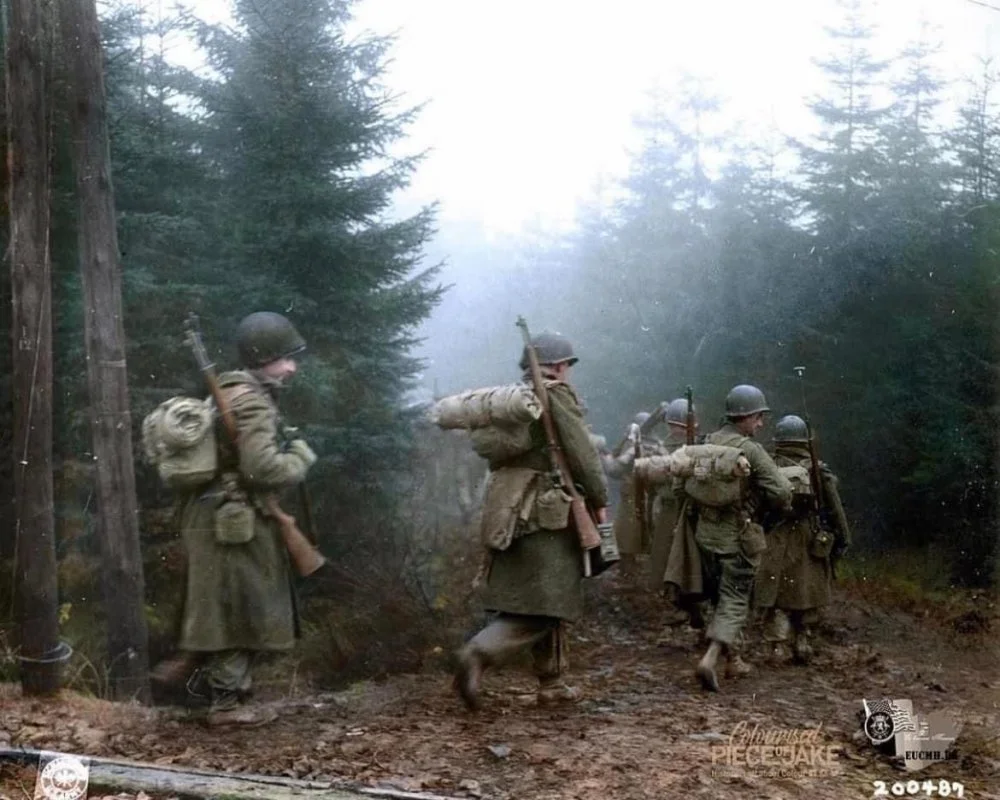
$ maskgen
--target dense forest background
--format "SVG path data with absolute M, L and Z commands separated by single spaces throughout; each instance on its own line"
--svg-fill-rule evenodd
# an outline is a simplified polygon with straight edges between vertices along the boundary
M 511 242 L 482 257 L 481 287 L 460 299 L 446 295 L 427 328 L 439 336 L 452 325 L 464 332 L 446 347 L 427 345 L 436 362 L 429 373 L 450 391 L 515 374 L 516 336 L 512 321 L 518 313 L 572 336 L 583 358 L 573 374 L 587 401 L 593 426 L 616 442 L 635 413 L 694 388 L 704 430 L 717 425 L 729 387 L 746 381 L 763 387 L 776 414 L 803 413 L 803 388 L 823 457 L 840 476 L 861 553 L 877 556 L 905 550 L 923 560 L 944 584 L 982 585 L 990 581 L 997 547 L 998 435 L 998 167 L 997 64 L 986 58 L 966 81 L 946 83 L 934 68 L 939 50 L 931 27 L 891 59 L 877 60 L 862 3 L 844 0 L 839 18 L 829 20 L 827 53 L 815 60 L 825 85 L 807 102 L 820 134 L 799 140 L 777 131 L 753 141 L 728 127 L 725 104 L 704 81 L 692 79 L 654 94 L 636 122 L 645 139 L 621 185 L 603 187 L 569 236 L 535 235 L 531 242 Z M 498 355 L 497 338 L 509 344 L 506 359 Z M 796 377 L 795 366 L 806 366 L 803 386 Z
M 244 313 L 263 308 L 287 313 L 309 341 L 309 350 L 284 406 L 322 458 L 312 477 L 322 548 L 338 562 L 363 568 L 413 550 L 412 505 L 426 479 L 427 455 L 411 394 L 423 367 L 415 356 L 418 327 L 430 318 L 435 332 L 455 330 L 446 347 L 449 390 L 513 379 L 516 351 L 500 371 L 468 329 L 515 342 L 514 316 L 570 334 L 584 359 L 576 372 L 596 429 L 615 438 L 633 414 L 694 386 L 704 429 L 712 429 L 729 386 L 748 381 L 763 387 L 777 413 L 803 411 L 793 366 L 806 365 L 804 386 L 823 455 L 840 475 L 861 551 L 923 549 L 954 584 L 982 586 L 994 579 L 998 539 L 998 249 L 1000 245 L 1000 135 L 995 66 L 988 59 L 966 85 L 946 85 L 935 73 L 933 31 L 887 62 L 875 61 L 860 2 L 845 0 L 821 64 L 828 85 L 809 105 L 823 127 L 816 140 L 752 142 L 718 132 L 723 102 L 695 80 L 654 95 L 638 122 L 645 139 L 625 182 L 582 212 L 576 232 L 477 255 L 476 278 L 489 304 L 457 306 L 439 283 L 436 254 L 456 256 L 435 235 L 434 208 L 396 217 L 392 203 L 421 161 L 394 156 L 418 110 L 391 96 L 380 80 L 392 41 L 381 37 L 348 38 L 349 0 L 233 0 L 234 26 L 210 26 L 186 14 L 155 16 L 136 3 L 120 0 L 104 7 L 102 21 L 140 503 L 147 513 L 168 507 L 170 499 L 139 457 L 140 421 L 159 402 L 175 394 L 203 394 L 201 378 L 181 336 L 185 315 L 197 311 L 220 367 L 235 363 L 230 333 Z M 53 113 L 52 251 L 56 342 L 57 521 L 60 555 L 94 553 L 81 307 L 66 123 Z M 8 350 L 0 348 L 0 497 L 12 497 Z M 209 67 L 195 72 L 167 59 L 165 41 L 180 34 L 196 42 Z M 12 514 L 0 518 L 0 557 L 13 550 Z M 1 273 L 2 325 L 9 338 L 10 275 Z M 62 91 L 58 39 L 51 29 L 53 92 Z M 158 535 L 148 515 L 142 533 L 148 544 Z M 941 112 L 957 96 L 957 114 Z

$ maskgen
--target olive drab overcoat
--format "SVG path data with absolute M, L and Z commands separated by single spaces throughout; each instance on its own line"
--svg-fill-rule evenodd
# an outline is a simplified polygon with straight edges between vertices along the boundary
M 652 530 L 650 554 L 649 587 L 654 590 L 660 589 L 665 581 L 667 567 L 673 543 L 675 529 L 679 519 L 679 513 L 683 500 L 676 480 L 670 480 L 655 488 L 652 518 Z M 685 444 L 684 436 L 677 436 L 672 429 L 671 434 L 661 445 L 661 452 L 665 455 L 671 454 Z
M 492 547 L 483 600 L 486 610 L 515 614 L 538 615 L 574 621 L 583 613 L 582 552 L 569 513 L 569 505 L 552 484 L 550 462 L 541 420 L 531 423 L 531 451 L 502 462 L 491 462 L 483 514 L 483 538 L 503 548 Z M 607 506 L 607 491 L 600 459 L 584 420 L 584 409 L 573 388 L 567 383 L 547 380 L 546 384 L 553 421 L 574 482 L 591 509 Z M 503 541 L 502 531 L 509 531 L 509 544 Z
M 768 546 L 757 574 L 754 592 L 754 605 L 759 608 L 773 608 L 801 611 L 821 608 L 830 602 L 832 570 L 829 556 L 819 558 L 810 553 L 810 544 L 817 530 L 814 510 L 805 507 L 795 515 L 782 517 L 768 533 Z M 839 493 L 839 480 L 821 461 L 820 475 L 823 485 L 824 501 L 834 528 L 835 538 L 849 544 L 851 534 Z M 810 471 L 812 462 L 806 445 L 785 443 L 778 446 L 774 458 L 778 467 L 801 466 Z
M 292 649 L 299 629 L 288 556 L 276 522 L 264 513 L 261 495 L 281 490 L 303 481 L 312 461 L 298 450 L 283 450 L 281 422 L 272 387 L 250 372 L 236 371 L 220 375 L 220 386 L 228 397 L 239 434 L 239 448 L 230 447 L 220 424 L 220 460 L 222 475 L 210 484 L 179 497 L 181 530 L 189 559 L 179 648 L 189 651 L 214 652 L 233 649 L 276 651 Z M 243 536 L 229 530 L 221 542 L 217 524 L 218 510 L 228 501 L 250 507 Z

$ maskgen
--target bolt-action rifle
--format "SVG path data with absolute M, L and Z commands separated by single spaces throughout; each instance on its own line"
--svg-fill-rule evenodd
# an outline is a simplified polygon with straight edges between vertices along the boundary
M 516 323 L 521 330 L 529 363 L 534 390 L 542 410 L 541 418 L 546 438 L 547 448 L 551 464 L 553 480 L 571 499 L 571 515 L 583 553 L 583 575 L 590 578 L 592 574 L 590 555 L 590 550 L 600 546 L 601 538 L 595 520 L 575 485 L 552 418 L 548 395 L 537 354 L 531 340 L 527 324 L 523 317 L 519 316 Z
M 842 553 L 838 545 L 840 538 L 835 533 L 829 519 L 816 442 L 806 404 L 803 378 L 805 367 L 798 366 L 794 368 L 800 380 L 800 388 L 802 396 L 803 416 L 806 427 L 807 440 L 810 457 L 810 481 L 813 492 L 813 506 L 814 518 L 821 531 L 833 536 L 835 544 L 831 554 L 831 566 L 834 578 L 836 578 L 837 564 Z

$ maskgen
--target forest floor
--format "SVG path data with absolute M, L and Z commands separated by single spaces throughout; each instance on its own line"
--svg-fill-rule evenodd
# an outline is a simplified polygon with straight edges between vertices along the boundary
M 720 694 L 707 694 L 698 687 L 692 672 L 702 649 L 698 633 L 688 628 L 664 630 L 657 622 L 659 601 L 640 591 L 623 591 L 609 582 L 591 600 L 591 617 L 572 631 L 571 673 L 585 695 L 579 704 L 537 706 L 531 674 L 515 667 L 487 674 L 482 711 L 468 713 L 452 692 L 450 675 L 439 669 L 359 683 L 337 694 L 263 686 L 255 701 L 275 707 L 280 717 L 265 728 L 209 729 L 175 709 L 120 705 L 70 692 L 48 701 L 20 698 L 17 686 L 0 684 L 0 745 L 205 769 L 290 777 L 445 796 L 521 800 L 551 798 L 830 798 L 937 794 L 942 781 L 963 783 L 965 798 L 1000 800 L 1000 621 L 995 606 L 970 606 L 963 614 L 892 610 L 857 592 L 838 591 L 828 620 L 819 631 L 817 654 L 811 666 L 771 665 L 750 645 L 753 675 L 724 682 Z M 862 698 L 909 698 L 916 713 L 949 712 L 962 722 L 956 758 L 912 772 L 871 745 L 861 730 Z M 758 726 L 761 731 L 812 729 L 823 758 L 784 767 L 725 762 L 730 734 Z M 33 771 L 0 764 L 0 796 L 13 800 L 32 797 Z

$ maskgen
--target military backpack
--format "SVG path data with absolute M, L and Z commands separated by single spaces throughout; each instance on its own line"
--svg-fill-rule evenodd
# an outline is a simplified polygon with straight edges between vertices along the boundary
M 163 402 L 144 418 L 142 426 L 142 444 L 147 461 L 156 467 L 159 477 L 168 488 L 175 490 L 192 489 L 212 481 L 218 473 L 219 462 L 215 424 L 215 406 L 210 398 L 204 400 L 182 396 L 175 396 Z
M 704 444 L 685 446 L 674 452 L 671 457 L 675 464 L 672 473 L 684 479 L 683 491 L 700 505 L 718 508 L 733 506 L 740 503 L 746 491 L 746 481 L 751 471 L 750 463 L 741 450 L 736 447 L 725 445 Z

